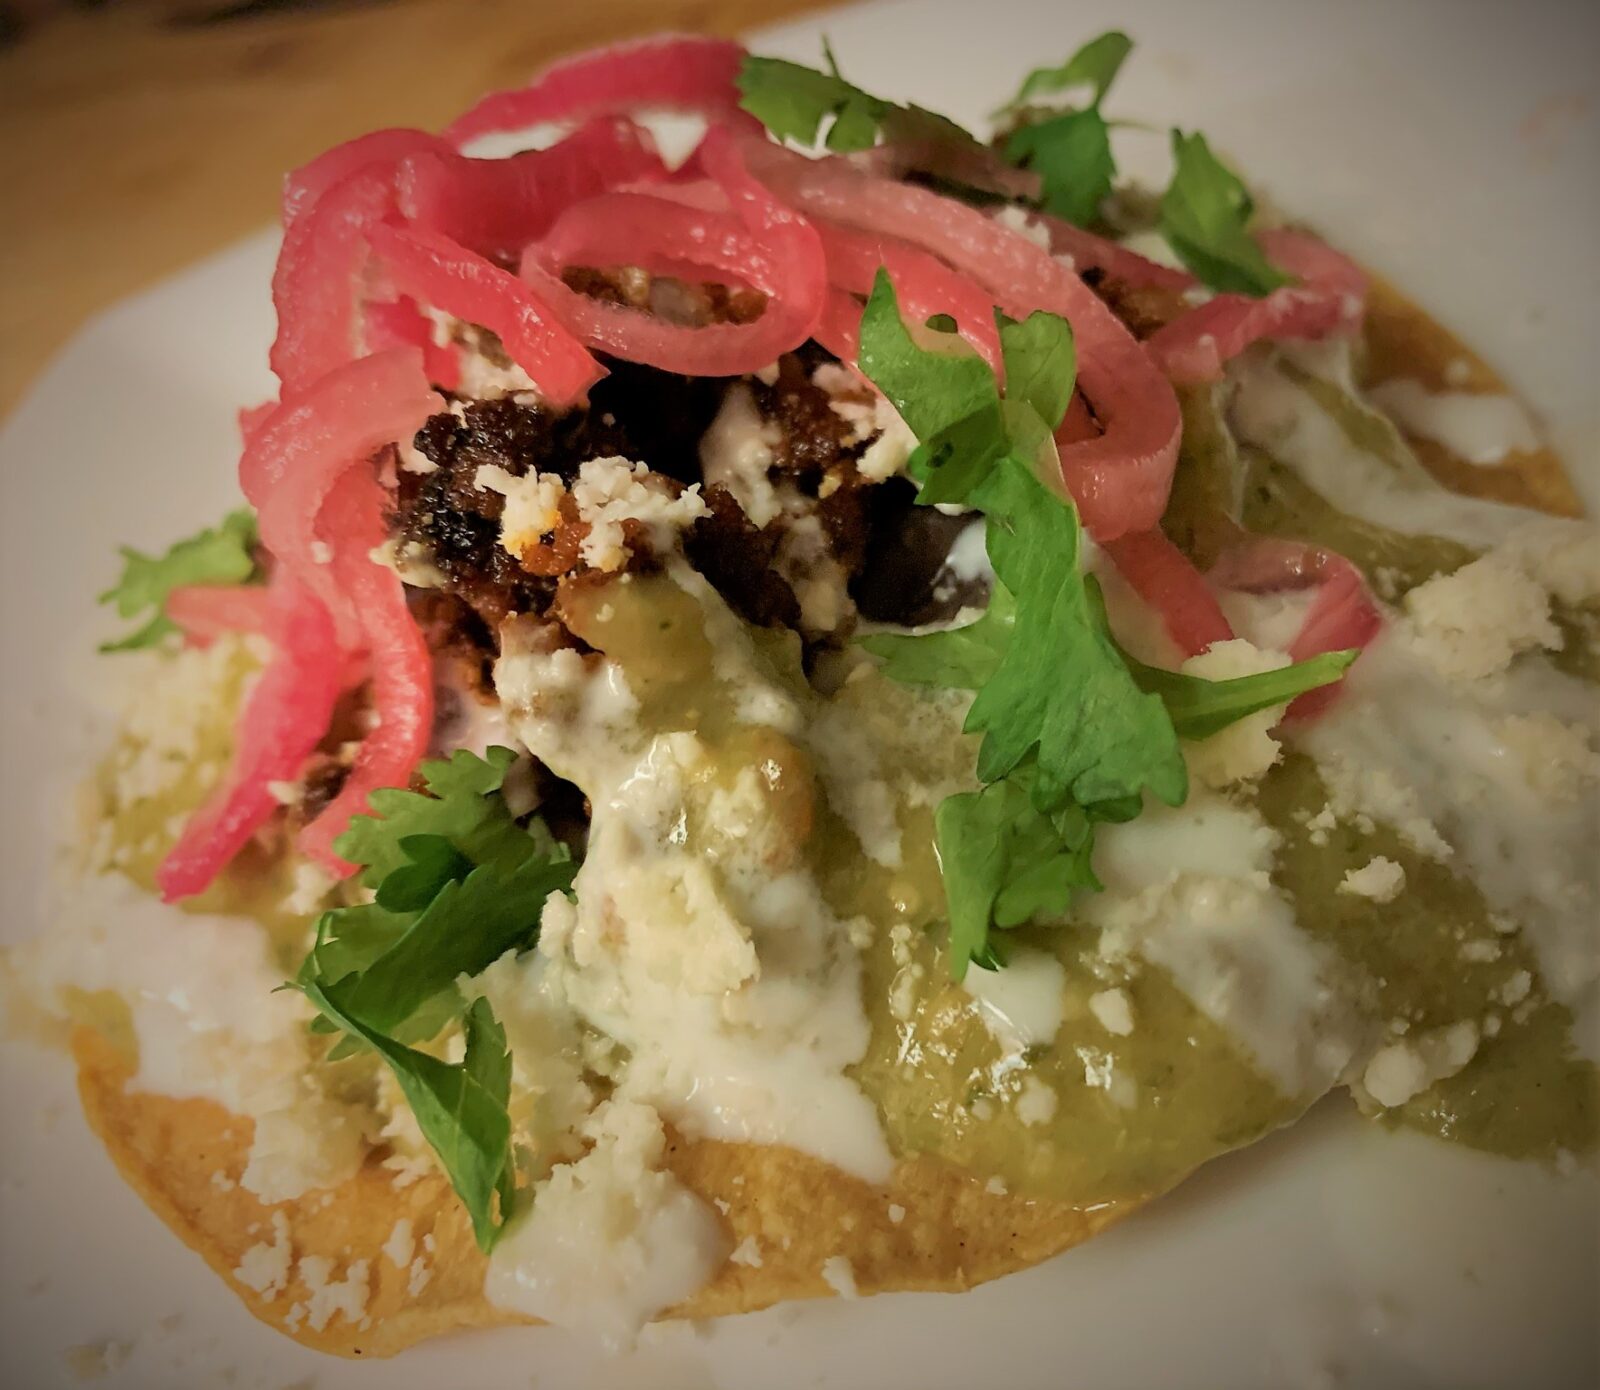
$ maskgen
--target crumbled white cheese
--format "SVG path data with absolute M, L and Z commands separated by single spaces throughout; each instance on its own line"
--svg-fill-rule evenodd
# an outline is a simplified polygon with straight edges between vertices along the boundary
M 1500 988 L 1499 995 L 1500 1002 L 1508 1008 L 1521 1004 L 1530 996 L 1532 981 L 1530 973 L 1526 970 L 1517 970 L 1510 975 Z
M 536 404 L 540 399 L 536 384 L 523 368 L 512 361 L 495 335 L 478 326 L 425 306 L 424 311 L 433 322 L 433 337 L 436 344 L 455 348 L 460 368 L 456 394 L 466 400 L 494 400 L 509 396 L 520 404 Z
M 890 1203 L 887 1209 L 888 1218 L 891 1223 L 897 1225 L 903 1221 L 907 1211 L 901 1204 Z
M 409 1297 L 416 1298 L 432 1279 L 432 1270 L 424 1256 L 419 1254 L 413 1260 L 408 1269 L 407 1292 Z
M 825 1283 L 841 1298 L 852 1299 L 859 1297 L 853 1268 L 847 1257 L 836 1255 L 825 1260 L 821 1268 L 821 1274 Z
M 287 1219 L 282 1211 L 273 1211 L 272 1216 L 272 1240 L 258 1243 L 246 1250 L 234 1272 L 234 1278 L 270 1303 L 287 1285 L 292 1264 L 292 1245 Z
M 1282 750 L 1271 732 L 1281 718 L 1287 705 L 1277 705 L 1240 719 L 1210 737 L 1184 744 L 1185 757 L 1192 775 L 1208 786 L 1221 787 L 1234 783 L 1252 781 L 1265 774 L 1277 761 Z M 1181 667 L 1183 673 L 1215 681 L 1260 674 L 1287 666 L 1291 659 L 1283 652 L 1259 649 L 1241 638 L 1214 643 L 1207 651 L 1186 660 Z
M 997 1175 L 989 1178 L 986 1182 L 984 1191 L 990 1195 L 1001 1196 L 1007 1195 L 1009 1189 L 1004 1180 Z
M 370 1262 L 364 1259 L 351 1261 L 341 1279 L 333 1279 L 334 1261 L 326 1256 L 306 1255 L 299 1260 L 296 1270 L 308 1293 L 304 1306 L 307 1325 L 313 1330 L 320 1331 L 336 1316 L 341 1316 L 352 1325 L 364 1325 L 369 1291 Z
M 1366 766 L 1335 748 L 1318 755 L 1319 768 L 1330 794 L 1330 807 L 1339 817 L 1365 816 L 1393 827 L 1414 850 L 1440 861 L 1450 858 L 1453 851 L 1423 809 L 1421 795 L 1415 787 L 1401 780 L 1394 770 L 1383 766 Z
M 1087 1000 L 1089 1009 L 1101 1026 L 1109 1032 L 1119 1036 L 1127 1036 L 1133 1032 L 1134 1022 L 1130 1001 L 1126 992 L 1121 988 L 1112 988 L 1092 993 Z
M 399 1218 L 396 1222 L 382 1248 L 383 1255 L 398 1268 L 409 1266 L 413 1259 L 415 1251 L 415 1242 L 411 1218 Z
M 366 1114 L 324 1093 L 313 1074 L 306 1000 L 279 989 L 283 973 L 267 931 L 251 919 L 185 913 L 176 932 L 171 909 L 117 873 L 74 879 L 53 930 L 17 949 L 12 961 L 20 974 L 31 981 L 42 1008 L 70 1013 L 66 992 L 108 990 L 123 996 L 138 1045 L 139 1068 L 131 1084 L 136 1089 L 179 1098 L 203 1097 L 255 1122 L 248 1161 L 239 1184 L 270 1204 L 341 1183 L 357 1169 L 364 1153 Z
M 532 1202 L 504 1233 L 490 1258 L 485 1293 L 495 1306 L 542 1318 L 616 1348 L 629 1345 L 648 1320 L 694 1293 L 729 1255 L 728 1241 L 711 1209 L 662 1166 L 666 1138 L 657 1112 L 636 1102 L 604 1101 L 582 1127 L 593 1148 L 577 1162 L 559 1165 L 536 1188 Z
M 622 521 L 640 522 L 646 529 L 652 550 L 660 554 L 674 545 L 677 533 L 708 512 L 697 483 L 674 496 L 647 465 L 616 457 L 585 460 L 571 491 L 581 520 L 588 524 L 589 531 L 580 544 L 580 554 L 589 565 L 600 570 L 618 570 L 627 558 Z
M 266 790 L 279 805 L 290 806 L 297 804 L 303 796 L 305 790 L 303 782 L 275 780 L 266 782 Z
M 1549 517 L 1542 517 L 1524 524 L 1511 533 L 1500 547 L 1500 553 L 1513 561 L 1555 598 L 1568 605 L 1580 605 L 1600 598 L 1600 529 L 1591 521 Z
M 1018 1120 L 1025 1126 L 1034 1126 L 1046 1124 L 1055 1116 L 1060 1100 L 1056 1090 L 1036 1075 L 1030 1074 L 1024 1077 L 1014 1104 L 1014 1112 Z
M 747 1235 L 728 1256 L 731 1263 L 753 1268 L 762 1268 L 763 1260 L 759 1242 L 754 1235 Z
M 1380 1107 L 1393 1108 L 1404 1104 L 1436 1082 L 1453 1076 L 1468 1064 L 1476 1053 L 1480 1036 L 1478 1025 L 1469 1019 L 1382 1047 L 1367 1062 L 1361 1077 L 1361 1089 Z
M 871 1036 L 860 995 L 860 925 L 834 915 L 811 868 L 797 852 L 792 809 L 817 792 L 795 737 L 806 727 L 801 705 L 760 660 L 748 633 L 700 576 L 674 560 L 666 576 L 697 603 L 715 656 L 701 717 L 708 736 L 641 726 L 621 668 L 608 659 L 549 652 L 511 632 L 495 678 L 513 728 L 533 755 L 588 794 L 593 810 L 588 852 L 576 884 L 576 903 L 551 902 L 538 949 L 561 996 L 579 1016 L 627 1050 L 618 1093 L 650 1103 L 689 1136 L 791 1145 L 874 1182 L 886 1179 L 894 1165 L 874 1107 L 844 1070 L 863 1056 Z M 764 740 L 775 779 L 707 776 L 727 756 L 713 729 L 723 719 L 744 750 L 740 726 Z
M 1304 932 L 1269 879 L 1277 837 L 1256 812 L 1198 791 L 1182 809 L 1150 808 L 1134 822 L 1104 827 L 1096 839 L 1095 870 L 1108 891 L 1085 900 L 1082 911 L 1101 930 L 1100 953 L 1113 961 L 1136 955 L 1163 968 L 1202 1013 L 1231 1034 L 1289 1096 L 1315 1095 L 1344 1071 L 1364 1038 L 1365 1024 L 1347 997 L 1339 958 Z M 1114 1058 L 1085 1055 L 1086 1078 L 1116 1098 Z
M 1503 555 L 1492 552 L 1448 575 L 1441 575 L 1409 591 L 1402 603 L 1409 622 L 1405 635 L 1415 650 L 1445 679 L 1472 681 L 1504 670 L 1519 652 L 1536 648 L 1559 650 L 1563 636 L 1551 619 L 1547 591 Z
M 994 213 L 994 222 L 1018 234 L 1047 252 L 1052 244 L 1048 228 L 1029 213 L 1027 209 L 1015 204 L 1007 204 Z M 1064 262 L 1071 264 L 1071 257 L 1061 257 Z
M 1477 885 L 1495 916 L 1520 925 L 1536 954 L 1541 979 L 1554 998 L 1575 1010 L 1575 1042 L 1584 1055 L 1600 1055 L 1600 1011 L 1594 1007 L 1600 974 L 1600 924 L 1593 864 L 1600 785 L 1592 776 L 1591 741 L 1600 729 L 1600 711 L 1591 686 L 1540 657 L 1524 659 L 1486 679 L 1463 681 L 1444 677 L 1400 633 L 1379 636 L 1352 670 L 1341 698 L 1325 716 L 1296 736 L 1314 759 L 1336 810 L 1362 824 L 1361 817 L 1388 824 L 1418 851 L 1446 862 Z M 1588 740 L 1559 727 L 1558 721 L 1586 729 Z
M 1381 855 L 1373 857 L 1364 867 L 1347 869 L 1339 886 L 1338 892 L 1368 898 L 1381 903 L 1393 901 L 1403 889 L 1406 881 L 1403 866 Z
M 1529 785 L 1540 795 L 1565 804 L 1577 801 L 1587 785 L 1600 781 L 1600 753 L 1594 746 L 1589 731 L 1580 724 L 1562 719 L 1551 713 L 1540 711 L 1535 713 L 1506 715 L 1495 724 L 1495 732 L 1518 761 Z
M 627 559 L 625 520 L 644 525 L 653 551 L 661 552 L 674 544 L 677 533 L 707 512 L 697 483 L 674 496 L 668 485 L 645 465 L 615 456 L 584 461 L 570 490 L 580 520 L 589 527 L 578 548 L 582 559 L 593 568 L 609 571 L 620 569 Z M 477 487 L 500 494 L 506 499 L 501 519 L 501 547 L 520 558 L 560 524 L 559 506 L 569 490 L 558 475 L 533 473 L 518 477 L 496 465 L 481 465 L 473 476 Z
M 480 465 L 474 476 L 474 485 L 480 489 L 497 493 L 505 498 L 500 523 L 500 540 L 503 548 L 518 557 L 539 544 L 543 537 L 559 525 L 559 505 L 566 493 L 565 483 L 558 475 L 532 472 L 519 477 L 496 465 Z
M 846 442 L 853 445 L 872 440 L 857 462 L 857 472 L 868 481 L 881 482 L 900 473 L 918 442 L 896 410 L 872 384 L 840 364 L 826 363 L 814 370 L 812 382 L 829 395 L 829 409 L 850 427 Z
M 296 864 L 292 872 L 290 892 L 284 896 L 283 907 L 287 912 L 309 918 L 316 916 L 323 907 L 336 882 L 322 865 L 304 859 Z

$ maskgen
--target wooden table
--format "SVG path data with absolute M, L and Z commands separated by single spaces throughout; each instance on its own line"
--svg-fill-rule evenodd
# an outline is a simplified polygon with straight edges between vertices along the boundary
M 0 54 L 0 417 L 7 413 L 51 356 L 93 312 L 273 219 L 281 174 L 334 142 L 381 125 L 437 127 L 487 89 L 514 85 L 559 54 L 662 28 L 728 35 L 823 5 L 827 0 L 386 0 L 197 24 L 174 18 L 190 5 L 119 2 L 103 10 L 72 11 L 39 23 Z

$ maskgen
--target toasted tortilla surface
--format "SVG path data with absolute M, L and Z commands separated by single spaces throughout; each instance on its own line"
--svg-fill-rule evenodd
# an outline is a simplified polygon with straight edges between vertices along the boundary
M 443 1176 L 429 1175 L 402 1187 L 375 1156 L 347 1184 L 269 1208 L 239 1186 L 252 1134 L 251 1123 L 207 1101 L 177 1099 L 129 1090 L 133 1061 L 105 1037 L 82 1028 L 72 1038 L 84 1113 L 127 1181 L 159 1216 L 226 1281 L 254 1316 L 311 1348 L 348 1357 L 387 1357 L 427 1338 L 458 1330 L 530 1321 L 489 1304 L 483 1293 L 485 1265 L 463 1210 Z M 758 1310 L 783 1300 L 830 1295 L 821 1267 L 832 1256 L 848 1258 L 858 1292 L 960 1291 L 1046 1259 L 1094 1236 L 1144 1203 L 1129 1200 L 1089 1210 L 992 1192 L 981 1180 L 930 1158 L 903 1160 L 886 1188 L 871 1187 L 816 1159 L 782 1147 L 671 1139 L 667 1163 L 683 1182 L 720 1211 L 732 1245 L 754 1236 L 763 1258 L 759 1266 L 726 1262 L 715 1278 L 667 1317 L 698 1318 Z M 1432 390 L 1505 391 L 1504 383 L 1483 360 L 1391 286 L 1374 278 L 1367 315 L 1368 382 L 1408 376 Z M 1548 448 L 1513 455 L 1496 467 L 1468 465 L 1432 441 L 1408 436 L 1423 464 L 1453 491 L 1565 515 L 1581 515 L 1582 506 L 1558 456 Z M 304 1308 L 312 1293 L 293 1266 L 286 1287 L 267 1296 L 242 1283 L 236 1273 L 248 1249 L 272 1241 L 274 1213 L 284 1214 L 295 1262 L 308 1255 L 328 1257 L 337 1279 L 356 1261 L 368 1261 L 369 1288 L 364 1317 L 355 1325 L 339 1314 L 316 1328 Z M 430 1233 L 435 1247 L 424 1254 L 427 1281 L 413 1292 L 411 1273 L 384 1256 L 383 1248 L 401 1220 L 409 1220 L 418 1248 Z
M 485 1263 L 463 1209 L 443 1177 L 435 1174 L 398 1187 L 395 1173 L 373 1160 L 342 1186 L 269 1207 L 237 1185 L 248 1155 L 253 1123 L 205 1100 L 177 1099 L 129 1090 L 133 1061 L 97 1032 L 79 1028 L 72 1041 L 84 1114 L 129 1184 L 163 1220 L 223 1278 L 256 1317 L 313 1349 L 349 1357 L 386 1357 L 424 1339 L 456 1330 L 531 1321 L 488 1304 L 483 1293 Z M 834 1255 L 848 1258 L 858 1292 L 959 1291 L 1040 1261 L 1087 1239 L 1140 1205 L 1120 1202 L 1089 1211 L 990 1192 L 984 1183 L 932 1159 L 902 1161 L 886 1188 L 870 1187 L 815 1159 L 780 1147 L 672 1139 L 666 1160 L 675 1174 L 699 1196 L 717 1205 L 732 1244 L 754 1236 L 762 1256 L 759 1268 L 727 1261 L 712 1282 L 665 1316 L 695 1318 L 753 1311 L 783 1300 L 828 1295 L 821 1266 Z M 302 1311 L 312 1292 L 294 1270 L 285 1288 L 266 1296 L 242 1283 L 236 1272 L 250 1247 L 273 1241 L 273 1214 L 282 1212 L 296 1262 L 307 1255 L 328 1257 L 337 1279 L 354 1261 L 368 1261 L 370 1293 L 359 1325 L 337 1315 L 318 1329 Z M 409 1273 L 382 1253 L 398 1221 L 409 1220 L 417 1247 L 431 1233 L 435 1247 L 422 1258 L 430 1277 L 411 1294 Z M 904 1212 L 898 1223 L 890 1218 L 891 1204 Z

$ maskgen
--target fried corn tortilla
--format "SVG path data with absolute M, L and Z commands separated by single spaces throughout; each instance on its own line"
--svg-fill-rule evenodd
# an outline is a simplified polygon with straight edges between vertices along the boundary
M 248 1151 L 252 1123 L 209 1103 L 130 1091 L 134 1060 L 100 1033 L 80 1027 L 72 1042 L 85 1114 L 129 1184 L 228 1283 L 255 1316 L 311 1348 L 349 1357 L 388 1357 L 424 1339 L 456 1330 L 528 1320 L 490 1305 L 483 1293 L 485 1266 L 464 1211 L 442 1176 L 431 1174 L 402 1187 L 373 1154 L 358 1175 L 339 1188 L 269 1207 L 237 1185 Z M 666 1317 L 704 1317 L 756 1310 L 786 1299 L 824 1296 L 833 1291 L 820 1273 L 826 1259 L 847 1257 L 859 1293 L 962 1290 L 1049 1258 L 1097 1234 L 1143 1204 L 1136 1199 L 1100 1204 L 1090 1210 L 1002 1193 L 954 1167 L 924 1156 L 900 1162 L 888 1187 L 875 1189 L 813 1158 L 780 1147 L 681 1140 L 669 1134 L 667 1165 L 689 1188 L 721 1211 L 731 1245 L 755 1236 L 763 1253 L 759 1266 L 726 1262 L 713 1280 Z M 1434 389 L 1503 392 L 1497 375 L 1453 335 L 1382 281 L 1374 281 L 1366 326 L 1368 381 L 1406 376 Z M 1513 455 L 1496 468 L 1466 464 L 1429 439 L 1410 439 L 1419 456 L 1442 483 L 1463 493 L 1575 516 L 1582 508 L 1557 456 L 1547 448 Z M 344 1269 L 366 1262 L 366 1311 L 359 1323 L 304 1311 L 312 1293 L 297 1272 L 286 1272 L 284 1286 L 267 1296 L 241 1283 L 237 1271 L 248 1249 L 285 1239 L 297 1259 L 322 1254 Z M 402 1220 L 424 1256 L 425 1282 L 385 1253 L 384 1247 Z
M 428 1337 L 459 1329 L 529 1321 L 491 1305 L 483 1296 L 485 1265 L 463 1210 L 443 1176 L 430 1175 L 402 1188 L 375 1159 L 344 1186 L 269 1208 L 236 1184 L 249 1152 L 250 1123 L 211 1103 L 128 1091 L 131 1061 L 100 1034 L 81 1028 L 72 1040 L 85 1115 L 131 1186 L 234 1290 L 254 1315 L 313 1349 L 351 1357 L 390 1356 Z M 929 1158 L 903 1162 L 887 1189 L 874 1189 L 808 1156 L 780 1147 L 669 1139 L 667 1166 L 698 1195 L 721 1206 L 732 1243 L 753 1235 L 763 1246 L 760 1267 L 726 1262 L 715 1279 L 667 1317 L 705 1317 L 757 1310 L 786 1299 L 822 1296 L 832 1291 L 819 1272 L 825 1260 L 841 1255 L 849 1259 L 860 1294 L 905 1290 L 956 1292 L 1040 1261 L 1091 1237 L 1137 1207 L 1138 1203 L 1109 1204 L 1091 1212 L 992 1192 L 965 1174 Z M 297 1277 L 269 1300 L 241 1282 L 236 1272 L 247 1250 L 273 1238 L 273 1217 L 281 1212 L 295 1256 L 324 1255 L 341 1265 L 365 1259 L 370 1273 L 363 1325 L 337 1317 L 320 1329 L 290 1315 L 312 1293 Z M 386 1258 L 382 1249 L 401 1220 L 410 1220 L 415 1241 L 433 1236 L 427 1283 L 412 1293 L 407 1269 Z M 905 1210 L 901 1222 L 890 1220 L 891 1203 Z M 236 1181 L 229 1189 L 217 1182 L 219 1171 Z

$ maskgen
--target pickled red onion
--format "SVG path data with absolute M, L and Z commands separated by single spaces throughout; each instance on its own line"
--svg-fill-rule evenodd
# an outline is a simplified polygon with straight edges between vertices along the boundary
M 287 176 L 283 200 L 284 240 L 274 269 L 272 290 L 279 328 L 269 358 L 287 396 L 310 385 L 324 373 L 346 362 L 359 351 L 360 326 L 357 314 L 363 268 L 367 262 L 366 229 L 394 211 L 394 170 L 405 157 L 454 152 L 437 136 L 411 129 L 380 130 L 336 146 Z
M 430 383 L 444 391 L 454 391 L 459 384 L 461 369 L 459 353 L 450 345 L 442 345 L 435 340 L 432 322 L 422 314 L 415 301 L 406 295 L 393 301 L 368 303 L 364 309 L 367 346 L 372 352 L 399 347 L 416 347 L 421 349 L 425 375 Z
M 322 602 L 281 568 L 270 583 L 270 631 L 276 654 L 256 681 L 237 718 L 234 760 L 226 780 L 189 819 L 176 843 L 156 870 L 156 884 L 168 903 L 202 892 L 281 805 L 270 785 L 295 780 L 328 728 L 341 685 L 342 655 L 331 620 Z
M 373 712 L 377 722 L 364 739 L 344 786 L 318 817 L 300 834 L 299 848 L 339 877 L 354 870 L 333 851 L 333 843 L 344 831 L 352 815 L 364 813 L 372 790 L 405 784 L 425 752 L 433 718 L 432 660 L 424 638 L 408 609 L 401 579 L 391 570 L 373 561 L 369 553 L 386 539 L 384 491 L 369 470 L 359 463 L 348 468 L 333 488 L 318 523 L 318 530 L 335 551 L 330 566 L 340 592 L 348 597 L 358 617 L 371 671 Z
M 382 225 L 371 227 L 367 239 L 400 290 L 418 301 L 495 332 L 512 360 L 526 372 L 547 400 L 562 407 L 580 398 L 605 372 L 576 337 L 563 326 L 549 305 L 519 279 L 439 233 L 423 228 Z
M 446 236 L 478 254 L 513 256 L 546 232 L 562 210 L 611 188 L 663 180 L 668 174 L 649 135 L 630 120 L 608 117 L 594 119 L 554 146 L 501 159 L 476 159 L 445 151 L 418 154 L 399 165 L 396 196 L 402 214 L 411 222 Z
M 812 333 L 813 338 L 842 362 L 853 366 L 859 354 L 859 332 L 863 306 L 858 297 L 835 287 L 830 287 L 825 298 L 822 314 Z
M 1043 213 L 1032 213 L 1030 223 L 1044 230 L 1048 237 L 1050 250 L 1053 255 L 1070 257 L 1079 273 L 1089 269 L 1101 270 L 1106 276 L 1134 288 L 1186 289 L 1198 284 L 1193 276 L 1183 270 L 1160 264 L 1126 248 L 1115 241 L 1098 236 L 1062 219 Z
M 696 155 L 698 166 L 725 192 L 730 212 L 721 212 L 647 194 L 617 192 L 606 196 L 595 208 L 579 203 L 559 219 L 547 239 L 525 251 L 520 273 L 583 342 L 622 358 L 689 375 L 738 375 L 759 370 L 809 338 L 823 311 L 828 274 L 816 229 L 776 199 L 746 171 L 737 147 L 725 131 L 711 130 Z M 767 295 L 765 311 L 751 324 L 673 325 L 626 307 L 597 301 L 568 288 L 558 272 L 565 265 L 598 259 L 603 263 L 715 269 Z
M 176 588 L 169 593 L 164 608 L 167 617 L 181 629 L 188 645 L 206 647 L 218 637 L 231 632 L 269 635 L 272 625 L 274 594 L 270 587 L 259 585 L 190 585 Z
M 282 204 L 282 220 L 286 231 L 333 186 L 364 170 L 372 168 L 391 169 L 407 157 L 432 151 L 450 152 L 450 146 L 438 136 L 415 129 L 392 128 L 377 130 L 335 146 L 286 176 Z
M 446 127 L 444 137 L 457 145 L 486 134 L 522 130 L 539 124 L 574 121 L 592 115 L 650 110 L 674 110 L 700 114 L 760 132 L 760 123 L 739 108 L 740 95 L 735 83 L 746 49 L 734 41 L 679 35 L 593 50 L 551 65 L 527 86 L 492 93 Z
M 1074 273 L 1028 239 L 1000 226 L 983 213 L 923 189 L 872 177 L 837 158 L 809 159 L 773 145 L 751 141 L 745 147 L 752 172 L 801 210 L 864 230 L 898 237 L 935 255 L 985 288 L 1008 314 L 1021 318 L 1038 308 L 1061 315 L 1072 325 L 1077 345 L 1080 387 L 1105 431 L 1094 438 L 1060 447 L 1063 477 L 1090 532 L 1100 541 L 1156 526 L 1164 509 L 1176 460 L 1181 423 L 1176 396 L 1145 351 L 1110 310 Z
M 1158 527 L 1148 531 L 1127 534 L 1104 546 L 1121 574 L 1145 602 L 1157 611 L 1170 638 L 1186 656 L 1199 655 L 1214 643 L 1235 636 L 1216 598 L 1197 568 Z
M 409 439 L 427 418 L 442 407 L 438 396 L 427 386 L 418 349 L 395 349 L 357 360 L 331 372 L 295 399 L 280 405 L 252 438 L 240 462 L 240 483 L 246 497 L 258 510 L 260 537 L 282 568 L 322 599 L 335 620 L 344 646 L 357 645 L 358 622 L 351 601 L 341 593 L 326 564 L 318 563 L 317 517 L 335 481 L 353 462 L 363 462 L 384 445 Z
M 1208 573 L 1209 580 L 1223 587 L 1251 593 L 1291 592 L 1314 588 L 1316 593 L 1299 630 L 1287 651 L 1296 662 L 1325 652 L 1366 648 L 1382 629 L 1383 617 L 1359 570 L 1346 557 L 1308 543 L 1274 538 L 1257 538 L 1225 552 Z M 1340 689 L 1343 681 L 1302 694 L 1289 705 L 1289 718 L 1312 719 L 1325 710 Z
M 247 446 L 255 433 L 277 408 L 278 402 L 274 400 L 267 400 L 255 406 L 241 407 L 236 414 L 236 422 L 242 446 Z
M 1300 277 L 1301 283 L 1276 289 L 1262 298 L 1223 293 L 1165 325 L 1149 338 L 1147 345 L 1170 379 L 1182 383 L 1204 383 L 1221 379 L 1224 363 L 1258 340 L 1279 338 L 1316 339 L 1336 331 L 1355 329 L 1361 322 L 1368 282 L 1359 267 L 1312 236 L 1287 229 L 1274 229 L 1256 237 L 1264 252 L 1279 266 Z

